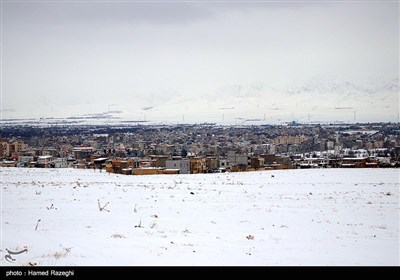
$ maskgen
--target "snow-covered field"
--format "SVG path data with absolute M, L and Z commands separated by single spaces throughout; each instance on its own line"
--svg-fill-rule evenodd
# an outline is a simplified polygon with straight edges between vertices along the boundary
M 1 212 L 1 265 L 130 265 L 262 265 L 399 265 L 399 169 L 336 169 L 290 170 L 224 174 L 125 176 L 90 170 L 1 168 L 2 207 Z M 15 252 L 28 248 L 27 252 L 15 255 L 8 254 L 6 249 Z M 10 256 L 16 260 L 11 264 Z

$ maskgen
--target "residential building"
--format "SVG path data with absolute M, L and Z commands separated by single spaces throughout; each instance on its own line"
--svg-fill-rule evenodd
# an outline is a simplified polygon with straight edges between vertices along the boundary
M 169 169 L 178 169 L 181 171 L 178 173 L 183 174 L 190 174 L 191 168 L 191 164 L 189 159 L 175 158 L 176 159 L 166 160 L 166 168 Z

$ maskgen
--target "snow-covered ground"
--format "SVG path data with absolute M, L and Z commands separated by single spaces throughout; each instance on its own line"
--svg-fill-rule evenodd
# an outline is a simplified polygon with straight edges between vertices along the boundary
M 90 170 L 1 168 L 2 207 L 1 212 L 1 265 L 130 265 L 262 265 L 399 265 L 399 169 L 334 169 L 290 170 L 224 174 L 125 176 Z M 8 255 L 6 249 L 15 252 L 26 248 L 27 252 L 16 255 Z M 12 263 L 8 262 L 10 256 L 16 260 Z

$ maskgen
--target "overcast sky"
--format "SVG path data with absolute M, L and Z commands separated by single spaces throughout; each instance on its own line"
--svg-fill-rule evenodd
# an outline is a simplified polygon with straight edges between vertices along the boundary
M 219 89 L 235 85 L 269 84 L 278 87 L 296 85 L 318 76 L 332 75 L 339 79 L 363 80 L 376 77 L 390 80 L 399 76 L 399 2 L 267 2 L 261 3 L 203 2 L 91 2 L 23 2 L 3 1 L 2 6 L 2 103 L 3 117 L 27 118 L 32 117 L 57 117 L 114 110 L 122 110 L 134 118 L 140 115 L 142 106 L 154 106 L 175 96 L 190 98 L 204 94 L 208 96 L 218 95 Z

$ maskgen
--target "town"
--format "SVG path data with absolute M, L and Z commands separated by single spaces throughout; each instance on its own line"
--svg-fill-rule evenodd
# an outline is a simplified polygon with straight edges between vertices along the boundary
M 400 123 L 336 124 L 303 124 L 294 122 L 283 125 L 222 126 L 210 123 L 198 124 L 152 125 L 143 124 L 93 125 L 73 125 L 60 123 L 47 125 L 16 124 L 3 122 L 0 137 L 0 166 L 5 167 L 94 169 L 99 172 L 103 171 L 129 175 L 214 173 L 263 170 L 309 168 L 373 168 L 400 167 Z

